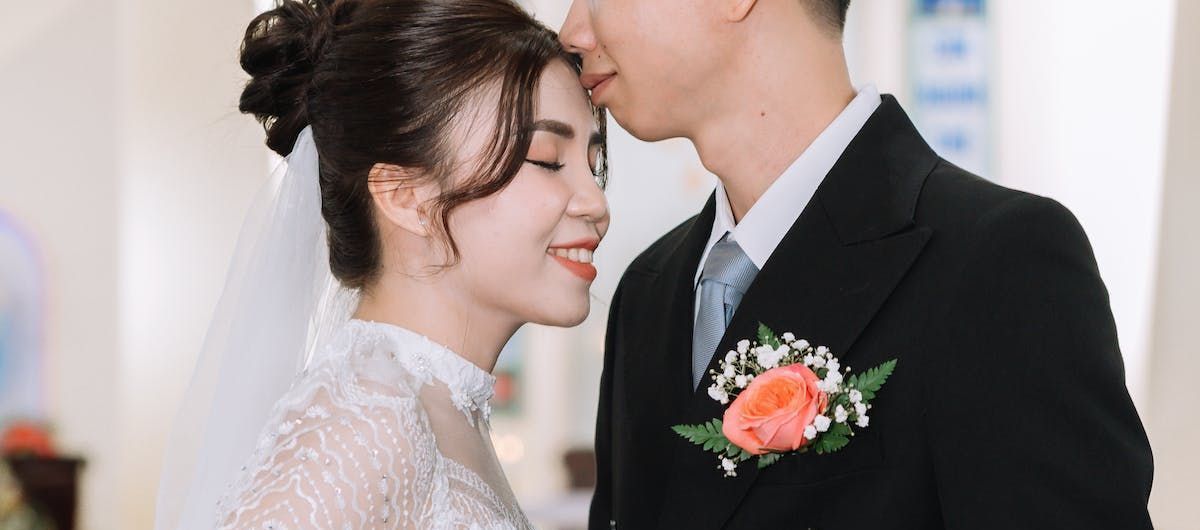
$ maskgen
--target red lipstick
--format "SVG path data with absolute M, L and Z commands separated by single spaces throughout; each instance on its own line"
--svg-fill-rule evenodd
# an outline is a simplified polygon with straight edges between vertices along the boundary
M 591 264 L 576 262 L 556 255 L 552 255 L 553 258 L 575 275 L 586 281 L 594 281 L 598 274 L 597 269 Z
M 579 249 L 591 252 L 595 251 L 599 244 L 599 239 L 593 238 L 586 238 L 566 243 L 551 246 L 548 254 L 569 271 L 584 280 L 590 282 L 596 278 L 598 273 L 594 265 L 573 260 L 556 254 L 552 251 L 556 249 Z

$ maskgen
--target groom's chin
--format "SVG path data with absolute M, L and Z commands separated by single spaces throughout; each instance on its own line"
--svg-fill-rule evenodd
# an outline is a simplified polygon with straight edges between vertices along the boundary
M 671 132 L 671 128 L 657 122 L 645 114 L 639 114 L 635 111 L 606 107 L 606 109 L 622 129 L 639 140 L 646 142 L 656 142 L 681 137 L 682 134 Z

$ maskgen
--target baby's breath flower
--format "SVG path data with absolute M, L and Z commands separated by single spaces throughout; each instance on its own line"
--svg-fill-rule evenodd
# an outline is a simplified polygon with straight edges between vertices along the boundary
M 822 391 L 828 393 L 832 393 L 837 391 L 843 379 L 842 374 L 833 370 L 827 372 L 824 378 L 818 384 L 818 388 Z
M 789 332 L 787 332 L 782 335 L 782 340 L 785 342 L 790 343 L 794 341 L 795 341 L 795 337 L 793 333 Z
M 748 385 L 749 381 L 748 377 L 745 375 L 737 375 L 735 379 L 735 385 L 739 388 L 744 388 Z
M 854 389 L 849 391 L 848 397 L 852 403 L 860 403 L 863 397 L 861 391 Z
M 761 347 L 756 350 L 758 364 L 767 370 L 769 370 L 777 367 L 782 359 L 789 351 L 787 347 L 781 345 L 780 349 L 773 349 L 768 346 Z
M 708 393 L 711 398 L 724 404 L 728 403 L 728 393 L 724 390 L 722 386 L 715 385 L 708 387 Z
M 862 416 L 866 415 L 867 407 L 863 402 L 859 402 L 854 404 L 855 413 L 861 418 Z
M 742 339 L 737 344 L 737 353 L 743 354 L 747 352 L 749 348 L 750 344 L 750 340 Z
M 804 430 L 804 438 L 810 440 L 814 439 L 817 435 L 817 431 L 816 427 L 812 425 L 807 425 Z
M 726 477 L 737 477 L 736 470 L 737 466 L 735 462 L 730 459 L 726 457 L 720 457 L 720 463 L 719 468 L 724 472 Z
M 794 348 L 803 352 L 810 347 L 810 342 L 804 339 L 800 339 L 792 344 Z
M 840 404 L 835 407 L 835 416 L 834 418 L 837 423 L 845 423 L 848 418 L 848 411 Z
M 857 418 L 856 425 L 861 428 L 867 428 L 869 424 L 869 417 L 865 415 L 861 415 Z
M 725 359 L 725 363 L 733 363 L 737 361 L 738 356 L 737 352 L 731 350 L 726 354 Z
M 813 419 L 813 424 L 817 432 L 827 432 L 832 422 L 832 421 L 829 417 L 822 415 L 818 415 Z

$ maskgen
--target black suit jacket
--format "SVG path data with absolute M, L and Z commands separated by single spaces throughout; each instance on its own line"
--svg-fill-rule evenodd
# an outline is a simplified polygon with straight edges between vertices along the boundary
M 1150 529 L 1147 502 L 1152 480 L 1152 458 L 1146 435 L 1128 395 L 1109 300 L 1087 238 L 1073 215 L 1055 201 L 1000 187 L 953 166 L 931 151 L 892 96 L 884 96 L 882 104 L 848 147 L 749 288 L 716 351 L 728 351 L 740 339 L 754 337 L 758 322 L 829 347 L 856 372 L 897 357 L 897 370 L 873 402 L 871 424 L 838 453 L 793 455 L 760 472 L 750 461 L 739 468 L 737 478 L 723 478 L 715 456 L 679 438 L 669 426 L 721 417 L 723 408 L 707 396 L 708 376 L 694 392 L 690 382 L 694 274 L 714 219 L 714 202 L 652 245 L 629 266 L 611 304 L 596 435 L 598 482 L 591 508 L 590 528 L 730 529 L 799 528 L 844 529 Z

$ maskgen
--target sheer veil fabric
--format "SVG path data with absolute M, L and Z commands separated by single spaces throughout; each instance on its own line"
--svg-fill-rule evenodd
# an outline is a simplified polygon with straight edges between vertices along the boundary
M 277 170 L 258 194 L 246 216 L 222 292 L 167 445 L 157 500 L 156 530 L 234 528 L 528 528 L 490 446 L 487 402 L 495 382 L 490 375 L 451 351 L 411 331 L 392 325 L 351 319 L 359 293 L 341 287 L 329 270 L 325 226 L 320 210 L 319 163 L 311 127 L 303 129 L 281 172 Z

